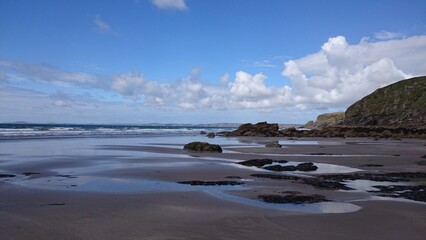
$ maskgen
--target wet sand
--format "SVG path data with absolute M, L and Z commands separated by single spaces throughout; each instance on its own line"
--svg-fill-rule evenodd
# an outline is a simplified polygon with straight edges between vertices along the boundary
M 319 144 L 302 145 L 291 143 L 280 149 L 270 149 L 252 143 L 273 140 L 249 138 L 238 140 L 238 144 L 219 139 L 226 150 L 223 154 L 189 153 L 168 145 L 140 144 L 138 140 L 125 141 L 115 145 L 110 140 L 94 145 L 84 145 L 84 152 L 76 150 L 84 142 L 55 142 L 57 150 L 33 150 L 28 147 L 32 143 L 0 142 L 4 159 L 0 164 L 0 173 L 14 173 L 16 178 L 0 178 L 0 235 L 3 240 L 16 239 L 423 239 L 426 234 L 426 204 L 393 200 L 370 200 L 374 194 L 362 191 L 342 191 L 320 190 L 304 184 L 277 180 L 253 178 L 251 174 L 268 172 L 254 168 L 237 166 L 236 161 L 267 157 L 279 160 L 333 164 L 353 168 L 363 172 L 426 172 L 426 167 L 417 164 L 426 153 L 425 141 L 407 140 L 400 141 L 359 139 L 303 139 L 319 141 Z M 211 193 L 220 192 L 257 201 L 257 195 L 278 193 L 284 191 L 298 191 L 308 194 L 321 194 L 336 202 L 349 203 L 361 207 L 360 210 L 346 213 L 310 213 L 267 208 L 224 199 Z M 246 180 L 240 189 L 231 187 L 208 188 L 174 185 L 178 181 L 201 180 L 230 180 L 227 176 L 238 176 Z M 384 167 L 365 167 L 364 164 L 382 164 Z M 21 175 L 27 171 L 38 173 L 30 176 Z M 49 141 L 38 146 L 55 146 Z M 60 150 L 66 143 L 73 147 Z M 24 149 L 8 150 L 13 146 L 17 149 L 20 145 Z M 141 181 L 151 185 L 138 185 Z

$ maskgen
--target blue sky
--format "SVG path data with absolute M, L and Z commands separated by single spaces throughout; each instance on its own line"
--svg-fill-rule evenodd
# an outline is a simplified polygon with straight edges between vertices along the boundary
M 345 110 L 350 104 L 378 88 L 402 79 L 426 74 L 426 1 L 420 0 L 353 1 L 215 0 L 131 0 L 125 1 L 1 0 L 0 8 L 0 122 L 20 121 L 39 122 L 96 123 L 173 123 L 251 122 L 264 121 L 287 123 L 303 123 L 324 112 Z

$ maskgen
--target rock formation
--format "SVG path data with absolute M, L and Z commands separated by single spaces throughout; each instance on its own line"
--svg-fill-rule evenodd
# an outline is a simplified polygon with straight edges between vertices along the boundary
M 363 127 L 401 128 L 421 128 L 426 129 L 426 76 L 407 79 L 376 90 L 371 94 L 363 98 L 352 105 L 347 110 L 342 125 L 356 127 L 362 126 Z

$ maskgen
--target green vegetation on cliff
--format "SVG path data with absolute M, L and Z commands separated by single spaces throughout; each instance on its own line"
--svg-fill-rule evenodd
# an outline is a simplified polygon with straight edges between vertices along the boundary
M 343 121 L 345 114 L 344 112 L 337 112 L 333 113 L 325 113 L 318 116 L 315 122 L 313 121 L 308 122 L 304 127 L 306 128 L 313 129 L 321 129 L 325 127 L 334 126 L 341 123 Z
M 379 89 L 350 106 L 345 113 L 345 118 L 342 125 L 349 126 L 376 127 L 397 128 L 426 128 L 426 76 L 404 80 Z

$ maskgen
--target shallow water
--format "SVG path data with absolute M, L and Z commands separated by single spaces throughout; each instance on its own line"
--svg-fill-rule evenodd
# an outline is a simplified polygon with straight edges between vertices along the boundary
M 242 185 L 238 185 L 232 186 L 228 185 L 218 186 L 194 186 L 172 182 L 154 180 L 138 179 L 116 178 L 99 177 L 89 176 L 71 176 L 67 177 L 61 176 L 53 176 L 55 177 L 40 178 L 15 182 L 15 184 L 32 188 L 54 190 L 67 190 L 87 192 L 123 193 L 163 192 L 176 192 L 191 191 L 214 190 L 218 190 L 222 191 L 229 190 L 245 190 L 249 188 Z
M 282 204 L 268 203 L 257 200 L 242 197 L 230 194 L 220 191 L 204 191 L 217 198 L 224 200 L 238 203 L 258 207 L 267 208 L 288 211 L 294 212 L 315 213 L 346 213 L 358 211 L 361 207 L 351 203 L 341 202 L 324 202 L 308 204 Z
M 362 180 L 348 180 L 343 182 L 346 186 L 351 188 L 355 191 L 359 191 L 363 192 L 370 191 L 379 191 L 380 189 L 373 187 L 376 186 L 383 186 L 402 185 L 400 186 L 410 185 L 410 183 L 406 182 L 394 182 L 382 181 Z

